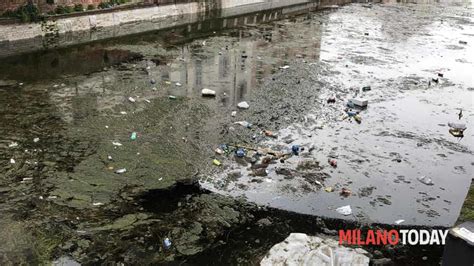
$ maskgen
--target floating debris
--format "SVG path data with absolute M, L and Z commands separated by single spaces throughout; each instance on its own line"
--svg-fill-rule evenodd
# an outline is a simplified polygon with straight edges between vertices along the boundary
M 135 103 L 136 101 L 137 100 L 132 97 L 129 97 L 128 99 L 131 103 Z
M 246 121 L 236 121 L 238 122 L 234 122 L 234 124 L 238 124 L 242 126 L 247 128 L 251 128 L 252 126 L 252 124 Z
M 449 133 L 455 137 L 462 137 L 464 136 L 464 132 L 467 128 L 465 124 L 459 123 L 448 123 L 449 128 L 450 126 Z M 461 112 L 458 116 L 462 117 L 462 113 Z
M 331 187 L 326 187 L 324 190 L 327 192 L 332 192 L 335 190 Z
M 221 166 L 222 164 L 219 160 L 215 159 L 213 160 L 213 164 L 217 166 Z
M 216 92 L 214 90 L 206 89 L 202 89 L 202 91 L 201 92 L 203 97 L 214 97 L 216 96 Z
M 133 132 L 130 137 L 131 140 L 136 140 L 137 138 L 137 133 L 135 132 Z
M 274 133 L 273 132 L 268 130 L 264 130 L 263 133 L 265 136 L 273 138 L 277 138 L 278 136 Z
M 127 172 L 127 169 L 125 168 L 120 168 L 122 169 L 118 169 L 114 172 L 117 174 L 122 174 Z
M 91 205 L 96 206 L 101 206 L 105 204 L 101 202 L 100 202 L 95 202 Z
M 17 142 L 13 142 L 8 145 L 9 148 L 13 148 L 18 146 L 18 143 Z
M 395 221 L 395 224 L 399 225 L 400 224 L 406 221 L 402 219 L 399 220 Z
M 36 137 L 38 138 L 34 138 L 33 141 L 35 143 L 39 142 L 40 140 L 40 138 Z
M 351 195 L 351 190 L 347 188 L 342 188 L 341 192 L 340 193 L 341 196 L 347 197 Z
M 350 99 L 349 102 L 356 106 L 361 107 L 367 107 L 368 103 L 368 100 L 361 98 L 352 98 L 354 99 Z
M 248 109 L 250 107 L 248 103 L 246 101 L 242 101 L 244 102 L 240 102 L 237 106 L 238 106 L 238 108 L 244 109 Z
M 115 146 L 123 146 L 121 143 L 117 142 L 113 142 L 111 143 Z
M 241 148 L 238 148 L 235 153 L 236 153 L 236 156 L 240 158 L 243 158 L 246 154 L 246 153 L 245 149 Z
M 433 184 L 432 179 L 426 176 L 421 176 L 417 178 L 420 182 L 426 185 L 434 185 L 434 182 Z
M 281 66 L 280 69 L 287 69 L 291 66 L 288 65 L 284 65 L 286 66 Z
M 165 249 L 167 249 L 171 248 L 172 243 L 170 239 L 169 238 L 165 238 L 163 241 L 163 245 Z
M 11 164 L 15 164 L 16 163 L 15 159 L 11 158 L 10 161 Z
M 299 155 L 300 147 L 299 145 L 292 145 L 291 149 L 293 154 L 295 155 Z
M 350 206 L 351 205 L 345 205 L 347 206 L 343 206 L 336 209 L 337 212 L 343 215 L 348 216 L 346 215 L 350 215 L 352 214 L 352 210 Z

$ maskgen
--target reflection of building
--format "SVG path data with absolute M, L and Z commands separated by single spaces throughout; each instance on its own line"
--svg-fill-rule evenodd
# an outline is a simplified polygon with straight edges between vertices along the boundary
M 136 95 L 148 99 L 170 95 L 190 97 L 200 97 L 200 89 L 207 88 L 215 90 L 218 94 L 219 101 L 209 101 L 209 104 L 222 104 L 226 106 L 233 106 L 245 99 L 252 90 L 261 85 L 263 77 L 267 77 L 284 65 L 290 64 L 290 60 L 306 60 L 310 62 L 319 60 L 322 29 L 320 22 L 311 20 L 311 15 L 291 17 L 299 23 L 288 23 L 284 20 L 276 22 L 269 21 L 283 18 L 289 13 L 282 9 L 222 19 L 214 19 L 171 29 L 152 36 L 147 35 L 128 40 L 132 43 L 142 42 L 153 43 L 161 39 L 165 47 L 169 46 L 178 47 L 179 56 L 173 60 L 168 60 L 165 55 L 156 55 L 160 59 L 153 61 L 157 65 L 150 69 L 150 77 L 133 78 L 134 73 L 117 71 L 107 73 L 103 78 L 101 73 L 95 73 L 76 88 L 71 84 L 52 94 L 51 97 L 67 122 L 120 106 L 120 110 L 113 111 L 127 111 L 127 106 L 120 105 L 128 102 L 127 98 Z M 104 44 L 91 45 L 71 57 L 59 57 L 58 66 L 68 63 L 70 68 L 75 68 L 80 71 L 92 72 L 108 65 L 132 58 L 138 59 L 135 55 L 119 50 L 104 50 Z M 227 29 L 228 37 L 206 38 L 223 29 Z M 89 57 L 84 66 L 70 62 Z M 182 86 L 166 85 L 165 81 L 182 84 Z M 148 79 L 155 79 L 156 85 L 149 84 Z M 140 105 L 134 105 L 133 110 L 137 111 Z M 261 22 L 267 22 L 259 27 L 255 24 Z M 158 87 L 156 92 L 151 90 L 152 86 Z M 309 11 L 303 6 L 299 11 Z M 61 74 L 72 73 L 64 70 Z M 48 55 L 48 59 L 57 57 Z M 136 93 L 132 88 L 137 87 Z M 208 43 L 203 45 L 204 39 Z
M 248 93 L 261 83 L 261 78 L 269 75 L 280 66 L 287 64 L 289 60 L 299 58 L 310 61 L 318 60 L 320 51 L 321 25 L 317 23 L 308 23 L 298 28 L 293 24 L 288 27 L 284 24 L 276 23 L 263 27 L 254 27 L 255 23 L 283 18 L 283 10 L 273 11 L 266 13 L 252 14 L 242 17 L 222 19 L 219 23 L 213 22 L 214 27 L 222 29 L 245 25 L 251 26 L 249 30 L 236 30 L 231 33 L 238 40 L 233 43 L 226 43 L 219 47 L 208 47 L 208 45 L 192 44 L 183 44 L 180 57 L 169 65 L 159 69 L 161 79 L 180 83 L 187 88 L 187 91 L 177 90 L 171 93 L 182 96 L 197 96 L 202 88 L 209 88 L 215 90 L 221 95 L 226 94 L 228 98 L 225 105 L 234 105 L 245 98 Z M 208 24 L 196 23 L 188 31 L 206 28 L 209 32 L 213 29 Z M 304 20 L 309 18 L 301 16 L 297 20 Z

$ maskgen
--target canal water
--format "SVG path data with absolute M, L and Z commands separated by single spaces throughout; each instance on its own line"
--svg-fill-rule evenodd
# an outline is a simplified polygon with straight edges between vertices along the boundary
M 202 205 L 213 201 L 210 192 L 286 211 L 371 224 L 391 224 L 403 219 L 402 225 L 451 226 L 456 221 L 471 182 L 474 166 L 473 152 L 474 50 L 473 6 L 471 2 L 443 3 L 385 3 L 377 4 L 354 4 L 317 12 L 290 8 L 294 15 L 282 9 L 228 19 L 212 19 L 180 27 L 56 50 L 48 50 L 0 59 L 0 209 L 3 213 L 0 222 L 13 230 L 0 232 L 2 239 L 13 239 L 22 234 L 21 241 L 2 248 L 14 254 L 29 243 L 28 232 L 55 232 L 75 240 L 41 235 L 40 257 L 66 253 L 77 260 L 90 263 L 120 261 L 147 253 L 146 262 L 170 260 L 176 257 L 143 240 L 137 231 L 144 232 L 143 238 L 161 239 L 166 235 L 172 236 L 180 255 L 193 255 L 205 250 L 206 245 L 185 234 L 209 229 L 208 238 L 223 228 L 252 219 L 242 211 L 241 222 L 224 206 L 222 216 L 233 220 L 202 228 L 201 224 L 212 223 L 210 213 L 202 214 L 203 220 L 194 220 Z M 260 172 L 233 155 L 219 156 L 213 152 L 222 143 L 289 151 L 294 144 L 305 149 L 297 156 L 271 162 Z M 186 188 L 177 192 L 178 201 L 168 190 L 178 182 L 188 182 L 196 179 L 207 192 L 190 205 L 182 204 L 197 190 Z M 368 108 L 360 112 L 362 123 L 344 117 L 347 100 L 356 96 L 368 99 Z M 463 139 L 449 133 L 449 122 L 467 124 Z M 200 91 L 205 88 L 216 90 L 216 98 L 203 98 Z M 335 208 L 351 205 L 352 213 L 346 216 L 338 213 Z M 115 239 L 116 248 L 101 248 L 108 237 Z M 251 107 L 247 110 L 237 109 L 237 103 L 246 100 Z M 279 138 L 264 137 L 261 130 L 272 130 Z M 237 125 L 238 120 L 253 123 L 251 129 Z M 418 181 L 422 175 L 432 180 L 431 186 Z M 138 245 L 128 253 L 122 251 L 132 242 Z M 337 159 L 337 169 L 328 165 L 328 159 Z M 225 199 L 209 205 L 229 204 Z M 326 103 L 329 97 L 336 97 L 336 103 Z M 215 158 L 223 164 L 219 167 L 212 164 Z M 341 195 L 342 188 L 351 192 Z M 360 91 L 370 85 L 371 91 Z M 134 131 L 138 139 L 130 139 Z

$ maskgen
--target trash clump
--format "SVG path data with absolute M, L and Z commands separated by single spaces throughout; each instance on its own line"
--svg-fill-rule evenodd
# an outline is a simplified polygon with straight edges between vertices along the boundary
M 337 241 L 329 238 L 325 239 L 315 236 L 311 236 L 301 233 L 291 233 L 284 241 L 274 245 L 260 263 L 261 266 L 280 265 L 332 265 L 336 266 L 353 265 L 363 266 L 368 265 L 370 260 L 365 250 L 361 249 L 354 249 L 340 246 Z

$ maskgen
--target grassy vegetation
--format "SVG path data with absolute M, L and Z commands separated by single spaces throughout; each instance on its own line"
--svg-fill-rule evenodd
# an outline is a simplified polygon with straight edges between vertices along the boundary
M 9 10 L 0 15 L 3 17 L 16 18 L 26 23 L 29 22 L 36 22 L 41 21 L 44 17 L 40 12 L 37 6 L 31 3 L 29 3 L 14 10 Z M 77 12 L 82 12 L 88 10 L 93 10 L 97 7 L 93 5 L 88 5 L 86 9 L 82 4 L 77 4 L 73 6 L 66 6 L 58 5 L 54 10 L 48 13 L 48 15 L 65 14 Z M 100 3 L 97 8 L 101 9 L 105 9 L 124 4 L 130 2 L 130 0 L 108 0 L 110 1 Z M 47 3 L 54 4 L 54 1 L 47 0 Z
M 27 5 L 21 6 L 15 10 L 9 10 L 2 14 L 3 17 L 8 17 L 20 19 L 23 22 L 35 22 L 39 21 L 44 17 L 40 14 L 39 10 L 36 5 L 32 4 L 33 3 L 28 3 Z
M 466 198 L 463 206 L 461 212 L 458 222 L 459 223 L 466 221 L 474 221 L 474 184 L 471 184 L 470 189 Z

